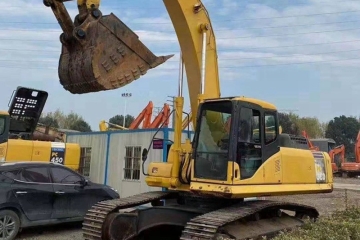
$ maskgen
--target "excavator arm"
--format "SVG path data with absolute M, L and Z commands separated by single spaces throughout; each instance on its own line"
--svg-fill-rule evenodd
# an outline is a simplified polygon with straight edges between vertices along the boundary
M 313 145 L 308 136 L 306 131 L 304 129 L 302 132 L 303 137 L 305 137 L 308 143 L 309 148 L 310 150 L 319 151 L 319 148 L 318 147 Z
M 167 127 L 169 123 L 170 108 L 168 104 L 165 103 L 163 109 L 161 111 L 155 118 L 148 127 L 149 128 L 156 129 L 154 128 L 159 128 L 159 126 L 163 124 L 163 127 Z
M 99 9 L 100 0 L 77 0 L 79 13 L 73 22 L 63 3 L 71 0 L 44 0 L 45 5 L 51 8 L 63 31 L 60 37 L 62 48 L 58 70 L 60 82 L 66 90 L 74 94 L 81 94 L 116 89 L 129 84 L 143 75 L 150 69 L 157 67 L 174 55 L 170 55 L 157 57 L 140 41 L 137 35 L 113 14 L 103 15 Z M 220 90 L 217 55 L 215 37 L 208 12 L 200 1 L 194 0 L 189 1 L 169 0 L 164 0 L 165 6 L 173 24 L 179 42 L 186 71 L 192 116 L 197 116 L 198 102 L 206 98 L 220 98 Z M 196 118 L 192 118 L 193 127 L 196 128 Z M 177 107 L 183 106 L 178 98 Z M 219 116 L 210 116 L 215 119 Z
M 60 36 L 62 47 L 58 69 L 59 79 L 62 86 L 68 91 L 74 94 L 81 94 L 116 89 L 126 85 L 146 74 L 149 69 L 157 67 L 174 55 L 163 56 L 157 57 L 139 40 L 137 35 L 113 14 L 103 16 L 99 8 L 100 0 L 77 0 L 79 13 L 73 22 L 64 4 L 67 0 L 44 0 L 44 5 L 51 8 L 63 32 Z
M 151 100 L 148 104 L 142 111 L 134 120 L 129 127 L 129 129 L 137 129 L 143 121 L 143 125 L 142 128 L 148 128 L 149 124 L 150 125 L 153 108 L 153 104 Z

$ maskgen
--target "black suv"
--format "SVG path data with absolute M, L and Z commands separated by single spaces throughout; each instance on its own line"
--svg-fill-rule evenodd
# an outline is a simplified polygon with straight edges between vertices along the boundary
M 0 165 L 0 239 L 9 240 L 14 240 L 20 228 L 48 225 L 69 222 L 81 222 L 87 211 L 90 207 L 99 201 L 120 198 L 119 194 L 112 188 L 108 186 L 91 182 L 87 180 L 81 175 L 62 165 L 51 163 L 27 162 L 18 162 L 14 163 L 4 163 Z

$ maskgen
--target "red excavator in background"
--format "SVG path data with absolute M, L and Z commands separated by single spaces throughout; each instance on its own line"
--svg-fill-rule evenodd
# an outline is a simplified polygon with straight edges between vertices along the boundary
M 307 139 L 308 143 L 309 149 L 315 151 L 321 151 L 328 152 L 331 159 L 332 168 L 333 172 L 334 175 L 338 175 L 340 174 L 341 166 L 345 161 L 345 149 L 344 145 L 342 145 L 336 146 L 336 142 L 332 139 L 326 138 L 318 139 L 314 139 L 310 140 L 305 130 L 303 132 L 302 130 L 302 135 Z
M 139 128 L 141 123 L 142 123 L 142 129 L 159 128 L 162 124 L 162 127 L 166 127 L 170 124 L 169 123 L 170 108 L 168 104 L 164 104 L 164 106 L 161 111 L 155 118 L 153 121 L 151 121 L 153 109 L 153 102 L 149 101 L 148 105 L 144 108 L 140 114 L 138 115 L 130 125 L 129 128 L 124 127 L 116 124 L 110 123 L 107 122 L 103 120 L 99 123 L 99 127 L 100 131 L 117 130 L 121 129 L 124 130 L 138 129 Z M 108 127 L 106 125 L 107 123 Z
M 162 127 L 166 127 L 169 125 L 170 107 L 169 105 L 165 103 L 162 110 L 161 111 L 155 118 L 147 128 L 153 128 L 151 129 L 158 128 L 162 125 L 164 126 Z M 151 116 L 150 117 L 151 119 Z
M 308 143 L 309 149 L 312 150 L 319 151 L 319 147 L 313 145 L 308 136 L 305 130 L 303 130 L 302 133 L 303 137 L 305 137 Z
M 345 177 L 356 177 L 360 175 L 360 131 L 359 131 L 357 136 L 354 148 L 355 162 L 350 162 L 349 159 L 348 160 L 341 163 L 341 168 L 342 176 Z

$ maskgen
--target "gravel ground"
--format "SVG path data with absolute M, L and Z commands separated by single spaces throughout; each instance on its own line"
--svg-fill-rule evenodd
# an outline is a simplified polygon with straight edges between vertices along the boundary
M 336 189 L 331 193 L 327 194 L 301 195 L 288 196 L 280 197 L 270 197 L 266 199 L 280 200 L 301 203 L 308 205 L 313 206 L 318 209 L 321 215 L 326 215 L 330 214 L 336 210 L 341 210 L 345 209 L 347 202 L 348 206 L 353 205 L 357 206 L 358 202 L 360 202 L 360 191 L 353 191 L 349 190 L 347 191 L 340 189 Z M 81 230 L 81 223 L 79 224 L 70 224 L 24 230 L 20 233 L 17 239 L 22 240 L 83 240 Z M 354 184 L 360 184 L 360 179 L 353 179 L 335 178 L 335 183 Z

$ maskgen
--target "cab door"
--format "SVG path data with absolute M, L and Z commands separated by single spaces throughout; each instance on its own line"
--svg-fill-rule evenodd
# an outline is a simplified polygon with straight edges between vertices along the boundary
M 237 137 L 235 141 L 236 141 L 236 162 L 240 168 L 240 176 L 241 180 L 251 178 L 262 164 L 263 162 L 262 137 L 262 131 L 263 121 L 261 113 L 261 109 L 251 104 L 243 104 L 240 109 L 237 123 L 234 127 L 235 133 Z

